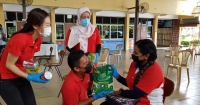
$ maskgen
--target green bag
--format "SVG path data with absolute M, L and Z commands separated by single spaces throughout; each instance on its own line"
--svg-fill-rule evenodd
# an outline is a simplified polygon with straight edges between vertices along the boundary
M 92 90 L 92 94 L 95 95 L 93 94 L 98 94 L 103 91 L 104 91 L 108 92 L 113 91 L 113 79 L 112 75 L 113 71 L 112 70 L 111 65 L 106 65 L 104 66 L 98 67 L 94 70 L 93 77 L 94 78 Z

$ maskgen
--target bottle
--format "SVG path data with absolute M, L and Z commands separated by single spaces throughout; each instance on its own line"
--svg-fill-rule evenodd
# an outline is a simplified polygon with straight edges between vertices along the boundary
M 52 73 L 48 71 L 44 73 L 41 77 L 41 79 L 46 80 L 50 80 L 52 77 Z

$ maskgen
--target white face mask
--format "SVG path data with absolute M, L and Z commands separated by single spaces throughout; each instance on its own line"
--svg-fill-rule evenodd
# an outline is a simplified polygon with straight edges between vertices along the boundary
M 42 33 L 39 34 L 45 37 L 46 37 L 50 36 L 51 32 L 51 27 L 47 27 L 49 28 L 43 28 L 44 30 L 44 32 Z

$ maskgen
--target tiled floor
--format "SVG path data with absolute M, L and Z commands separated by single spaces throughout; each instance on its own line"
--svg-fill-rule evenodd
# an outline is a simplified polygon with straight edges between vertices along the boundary
M 195 62 L 190 64 L 190 82 L 188 85 L 186 70 L 182 70 L 182 75 L 181 84 L 179 85 L 176 84 L 177 80 L 176 79 L 176 70 L 173 70 L 169 72 L 169 78 L 175 82 L 176 86 L 175 85 L 175 90 L 171 96 L 166 98 L 165 105 L 200 105 L 200 89 L 199 91 L 200 85 L 200 61 L 199 63 L 200 56 Z M 58 76 L 56 71 L 53 71 L 53 76 L 52 80 L 49 83 L 45 84 L 32 83 L 32 84 L 35 94 L 37 101 L 37 105 L 61 105 L 62 101 L 61 97 L 57 98 L 58 93 L 62 84 L 62 81 Z M 115 62 L 115 66 L 116 66 L 120 74 L 122 74 L 123 70 L 128 70 L 129 66 L 131 62 L 130 57 L 130 52 L 132 51 L 126 51 L 128 52 L 124 52 L 123 57 L 120 63 Z M 62 74 L 63 75 L 67 74 L 70 70 L 68 66 L 67 65 L 67 56 L 65 56 L 63 63 L 63 64 L 60 68 L 60 70 Z M 157 60 L 162 67 L 163 68 L 164 54 L 164 48 L 158 48 L 158 58 Z M 115 91 L 123 86 L 114 80 Z M 100 99 L 100 100 L 94 102 L 93 104 L 96 105 L 100 105 L 98 104 L 105 100 L 104 99 Z M 0 97 L 0 102 L 4 105 L 6 105 L 2 99 Z M 166 74 L 166 69 L 163 69 L 163 74 Z M 166 63 L 166 64 L 169 63 L 169 59 Z

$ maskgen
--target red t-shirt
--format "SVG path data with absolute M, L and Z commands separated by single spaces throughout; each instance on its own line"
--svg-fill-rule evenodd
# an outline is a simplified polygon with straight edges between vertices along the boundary
M 89 74 L 85 74 L 84 77 L 84 79 L 79 78 L 73 71 L 70 71 L 68 75 L 67 75 L 62 87 L 61 91 L 62 95 L 62 105 L 74 105 L 78 103 L 79 101 L 83 100 L 88 99 L 88 97 L 87 93 L 88 87 L 90 80 Z
M 21 33 L 17 34 L 11 38 L 6 46 L 2 55 L 1 61 L 0 64 L 0 70 L 1 78 L 4 79 L 9 79 L 18 78 L 19 76 L 15 74 L 6 67 L 6 62 L 8 54 L 9 53 L 13 54 L 14 55 L 19 56 L 19 57 L 15 64 L 21 71 L 26 72 L 25 68 L 23 66 L 23 61 L 27 60 L 31 60 L 36 52 L 40 51 L 40 47 L 42 42 L 42 38 L 40 36 L 33 44 L 33 40 L 34 41 L 31 33 Z
M 88 38 L 88 52 L 92 53 L 96 53 L 96 46 L 97 44 L 101 44 L 101 40 L 100 33 L 99 34 L 98 28 L 96 28 L 91 36 L 91 37 Z M 68 46 L 68 42 L 71 31 L 70 29 L 69 29 L 66 36 L 66 40 L 65 45 Z M 76 50 L 80 50 L 80 44 L 79 43 L 74 47 L 75 49 Z
M 159 65 L 157 62 L 154 62 L 154 64 L 147 68 L 145 72 L 143 74 L 141 78 L 136 86 L 138 88 L 144 92 L 147 93 L 147 96 L 141 97 L 139 100 L 139 101 L 138 105 L 154 105 L 159 105 L 163 103 L 163 92 L 164 82 L 164 78 L 161 67 Z M 129 71 L 126 79 L 128 87 L 131 91 L 133 88 L 133 84 L 136 77 L 138 73 L 139 69 L 137 68 L 136 67 L 136 63 L 134 62 L 130 65 Z

